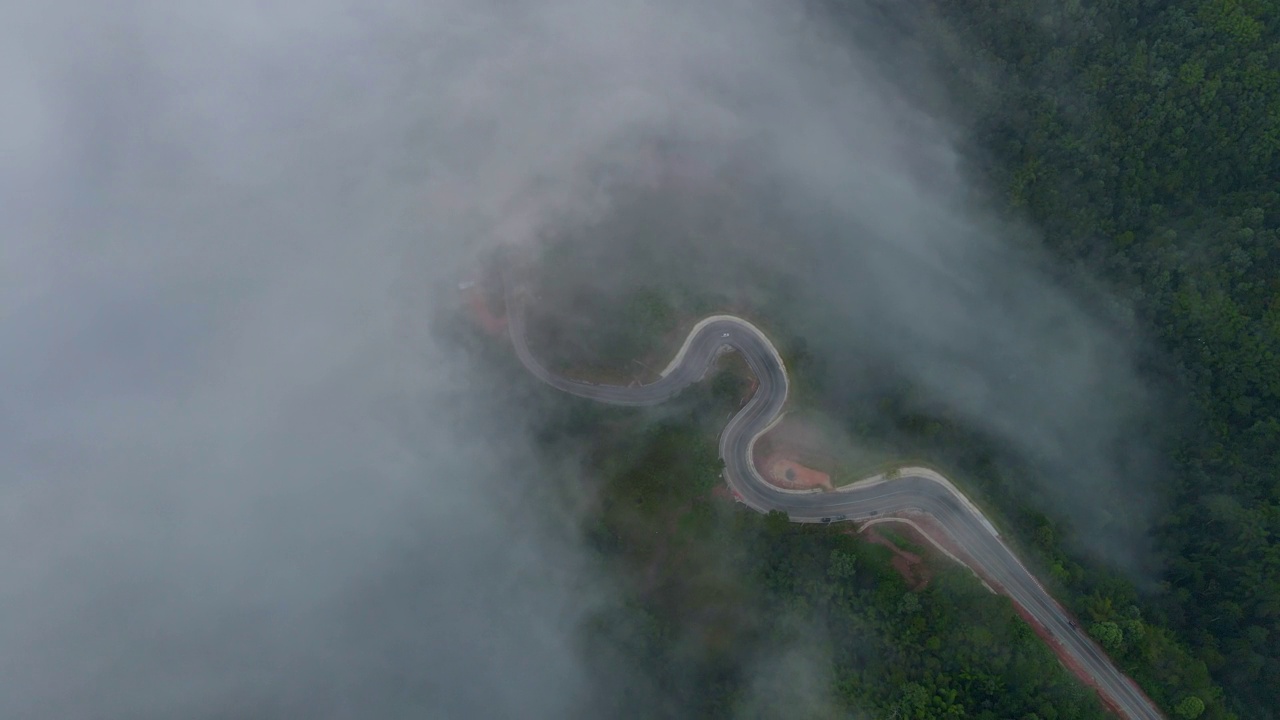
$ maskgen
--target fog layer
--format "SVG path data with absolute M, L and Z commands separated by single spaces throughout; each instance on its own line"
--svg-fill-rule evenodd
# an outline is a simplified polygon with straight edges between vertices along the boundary
M 836 311 L 826 351 L 868 341 L 946 403 L 1028 449 L 1084 459 L 1120 435 L 1106 377 L 1123 362 L 1098 326 L 965 211 L 945 127 L 904 101 L 888 64 L 839 47 L 796 7 L 783 3 L 614 0 L 230 3 L 9 3 L 1 29 L 0 198 L 4 235 L 0 308 L 0 445 L 5 459 L 0 530 L 0 716 L 8 718 L 571 717 L 590 692 L 574 636 L 582 617 L 611 592 L 578 541 L 573 509 L 539 489 L 574 466 L 549 468 L 528 440 L 539 415 L 514 381 L 443 333 L 458 283 L 487 249 L 608 213 L 611 200 L 597 189 L 600 167 L 641 178 L 652 170 L 637 138 L 679 136 L 712 164 L 745 154 L 814 214 L 785 273 L 818 272 L 813 299 Z M 1028 363 L 1039 368 L 1027 392 L 999 392 L 989 378 Z M 1109 459 L 1062 482 L 1115 484 L 1123 479 Z M 779 247 L 744 247 L 757 258 Z

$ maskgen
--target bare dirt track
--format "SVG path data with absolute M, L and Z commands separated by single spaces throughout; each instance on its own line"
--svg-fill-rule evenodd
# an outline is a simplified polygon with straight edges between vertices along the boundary
M 833 489 L 830 476 L 826 473 L 805 466 L 779 453 L 775 453 L 757 461 L 757 466 L 766 479 L 774 486 L 787 489 Z
M 931 579 L 931 575 L 923 557 L 905 550 L 874 528 L 868 528 L 855 534 L 859 535 L 868 542 L 886 547 L 894 554 L 891 562 L 893 567 L 911 587 L 914 592 L 918 592 L 928 586 Z M 911 528 L 905 527 L 898 530 L 904 534 L 914 534 Z

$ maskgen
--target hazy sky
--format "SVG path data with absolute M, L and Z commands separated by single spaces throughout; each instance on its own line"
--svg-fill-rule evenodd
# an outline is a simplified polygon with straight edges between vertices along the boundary
M 574 461 L 549 469 L 529 445 L 535 412 L 510 413 L 513 389 L 432 325 L 482 250 L 608 209 L 590 180 L 599 162 L 642 174 L 647 159 L 624 149 L 632 138 L 674 133 L 708 148 L 749 147 L 801 197 L 841 209 L 828 220 L 870 228 L 874 243 L 860 244 L 856 232 L 830 238 L 828 273 L 878 266 L 879 283 L 904 290 L 894 322 L 917 322 L 882 349 L 974 416 L 1011 404 L 990 395 L 984 366 L 962 335 L 1056 364 L 1073 377 L 1061 392 L 1040 388 L 1035 404 L 1074 398 L 1051 445 L 1069 437 L 1108 443 L 1111 417 L 1093 434 L 1080 429 L 1098 402 L 1100 341 L 1066 298 L 1046 295 L 1072 331 L 1049 358 L 1027 343 L 1039 314 L 1011 330 L 992 309 L 1044 294 L 1036 275 L 1015 275 L 997 301 L 984 291 L 998 244 L 954 240 L 982 235 L 951 202 L 962 188 L 946 127 L 905 104 L 885 67 L 837 50 L 788 3 L 763 0 L 508 0 L 103 3 L 6 3 L 0 30 L 0 313 L 0 443 L 6 470 L 0 489 L 0 716 L 12 719 L 566 717 L 585 706 L 587 667 L 572 638 L 580 618 L 611 592 L 576 540 L 573 511 L 536 490 L 552 474 L 573 474 Z M 1016 421 L 993 424 L 1017 440 L 1034 404 L 1018 401 Z M 915 268 L 950 274 L 949 280 L 899 286 Z M 951 365 L 919 348 L 958 347 Z

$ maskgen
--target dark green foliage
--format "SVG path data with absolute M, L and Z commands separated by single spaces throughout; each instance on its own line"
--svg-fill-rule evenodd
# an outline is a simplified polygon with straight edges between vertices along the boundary
M 1158 585 L 1140 590 L 1071 550 L 1072 530 L 1065 517 L 1035 503 L 1012 479 L 1030 471 L 1002 456 L 992 441 L 948 419 L 918 416 L 888 390 L 871 414 L 850 418 L 850 429 L 870 439 L 892 438 L 904 452 L 958 469 L 1054 591 L 1115 650 L 1119 661 L 1172 716 L 1280 718 L 1280 395 L 1280 5 L 1254 0 L 1208 0 L 1192 3 L 1113 0 L 1078 2 L 964 0 L 932 3 L 944 23 L 920 23 L 958 35 L 958 43 L 927 36 L 921 45 L 952 53 L 938 62 L 968 127 L 970 170 L 994 190 L 990 205 L 1029 218 L 1041 231 L 1062 276 L 1097 278 L 1121 292 L 1139 331 L 1157 342 L 1145 365 L 1149 380 L 1186 404 L 1170 417 L 1166 513 L 1159 524 L 1158 550 L 1165 563 Z M 821 398 L 821 362 L 792 339 L 787 365 L 798 372 L 794 396 L 804 404 Z M 900 683 L 899 716 L 908 716 L 940 694 L 915 678 Z M 809 607 L 823 595 L 804 595 L 785 578 L 790 568 L 759 569 L 761 580 L 791 588 L 784 604 Z M 765 517 L 758 531 L 783 548 L 799 538 L 782 518 Z M 852 574 L 855 585 L 877 574 L 863 550 Z M 997 717 L 1059 717 L 1060 708 L 1016 710 Z M 638 300 L 612 313 L 659 319 Z M 831 571 L 830 547 L 815 558 L 824 584 Z M 858 695 L 872 681 L 842 679 Z M 729 397 L 726 380 L 715 395 Z
M 664 350 L 664 338 L 677 330 L 677 301 L 668 291 L 652 286 L 641 287 L 615 295 L 547 281 L 543 300 L 530 309 L 533 332 L 530 339 L 540 357 L 547 357 L 554 366 L 580 371 L 584 369 L 634 373 L 643 369 L 637 362 L 647 358 L 653 360 L 654 351 Z
M 1227 717 L 1222 690 L 1212 681 L 1206 664 L 1193 656 L 1187 643 L 1168 628 L 1149 597 L 1141 597 L 1132 583 L 1114 571 L 1079 558 L 1065 548 L 1072 546 L 1072 530 L 1062 517 L 1055 519 L 1036 509 L 1019 490 L 1018 478 L 1024 480 L 1033 470 L 1005 457 L 994 441 L 944 418 L 926 418 L 891 411 L 889 437 L 913 454 L 922 454 L 963 475 L 966 491 L 1002 522 L 1006 535 L 1056 598 L 1074 610 L 1094 636 L 1111 651 L 1113 658 L 1156 702 L 1169 711 L 1185 695 L 1197 695 L 1207 702 L 1211 717 Z
M 717 482 L 722 465 L 713 446 L 708 446 L 693 428 L 665 423 L 652 431 L 636 464 L 617 481 L 614 497 L 621 497 L 647 510 L 667 506 L 676 501 L 683 501 L 706 493 Z
M 1077 267 L 1124 290 L 1141 323 L 1157 338 L 1172 375 L 1166 381 L 1189 398 L 1189 419 L 1170 452 L 1175 464 L 1172 510 L 1162 524 L 1160 541 L 1170 563 L 1155 614 L 1193 647 L 1197 660 L 1225 684 L 1240 714 L 1275 719 L 1280 705 L 1280 480 L 1280 222 L 1280 4 L 1250 0 L 1211 0 L 1189 3 L 1106 0 L 1086 3 L 994 2 L 935 3 L 971 48 L 945 65 L 960 69 L 982 64 L 994 72 L 997 83 L 979 83 L 971 73 L 955 73 L 956 96 L 974 118 L 974 157 L 988 158 L 985 169 L 1005 190 L 1008 203 L 1031 216 L 1065 267 Z M 1195 697 L 1215 717 L 1214 702 Z M 1168 698 L 1181 715 L 1183 698 Z
M 743 399 L 748 387 L 748 382 L 743 372 L 720 372 L 711 381 L 711 394 L 716 401 L 731 404 Z M 745 372 L 745 365 L 735 354 L 736 365 L 741 366 Z
M 594 653 L 619 653 L 627 658 L 627 680 L 622 688 L 611 688 L 600 712 L 617 717 L 752 717 L 773 715 L 749 689 L 754 677 L 778 655 L 815 644 L 830 651 L 805 672 L 818 675 L 814 692 L 839 714 L 817 716 L 1023 718 L 1105 718 L 1096 697 L 1071 677 L 1004 599 L 989 594 L 968 572 L 945 561 L 930 564 L 934 578 L 924 591 L 913 593 L 891 565 L 891 551 L 841 532 L 849 528 L 819 528 L 791 524 L 782 512 L 757 516 L 725 500 L 711 500 L 708 490 L 720 471 L 715 455 L 716 427 L 697 418 L 723 417 L 724 406 L 708 394 L 693 399 L 687 418 L 645 429 L 642 416 L 595 436 L 612 461 L 601 464 L 604 510 L 594 534 L 612 541 L 597 544 L 607 565 L 620 570 L 630 591 L 625 605 L 606 611 L 585 630 Z M 810 628 L 810 635 L 797 635 L 796 627 Z
M 1188 696 L 1175 707 L 1175 712 L 1179 718 L 1183 718 L 1186 720 L 1193 720 L 1201 715 L 1205 711 L 1205 706 L 1202 700 L 1194 696 Z
M 926 590 L 913 594 L 889 564 L 889 550 L 819 529 L 798 528 L 781 538 L 753 546 L 752 562 L 764 585 L 766 612 L 785 613 L 787 608 L 802 607 L 823 620 L 831 635 L 836 673 L 836 693 L 845 704 L 881 718 L 891 716 L 925 718 L 956 717 L 1020 717 L 1033 713 L 1056 718 L 1105 716 L 1093 695 L 1068 676 L 1051 653 L 1014 612 L 1008 601 L 989 594 L 968 572 L 947 562 L 934 563 L 935 577 Z

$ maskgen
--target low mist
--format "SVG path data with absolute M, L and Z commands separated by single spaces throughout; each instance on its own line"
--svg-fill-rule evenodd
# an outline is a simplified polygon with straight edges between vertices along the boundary
M 1128 343 L 1040 270 L 1032 239 L 972 210 L 942 96 L 923 73 L 921 51 L 859 44 L 884 22 L 857 4 L 842 15 L 845 36 L 811 7 L 781 2 L 584 1 L 228 3 L 66 2 L 12 6 L 0 31 L 2 259 L 0 444 L 8 468 L 1 486 L 0 716 L 17 719 L 571 717 L 592 705 L 594 667 L 577 640 L 583 619 L 619 592 L 579 538 L 581 477 L 574 457 L 549 460 L 532 439 L 547 408 L 516 369 L 465 339 L 457 288 L 500 243 L 523 243 L 608 221 L 625 200 L 616 189 L 661 184 L 670 166 L 654 144 L 675 143 L 683 168 L 701 188 L 742 167 L 749 199 L 766 190 L 777 233 L 704 235 L 693 251 L 709 263 L 730 255 L 716 281 L 748 288 L 786 282 L 797 288 L 795 326 L 832 367 L 868 353 L 912 377 L 921 394 L 1061 470 L 1042 491 L 1062 503 L 1107 559 L 1134 564 L 1145 526 L 1131 419 L 1146 395 L 1133 376 Z M 1098 511 L 1092 497 L 1130 498 L 1123 524 Z M 814 664 L 818 649 L 772 659 L 760 676 L 787 675 L 776 663 Z M 602 292 L 628 268 L 598 275 Z M 855 399 L 856 376 L 835 387 Z

